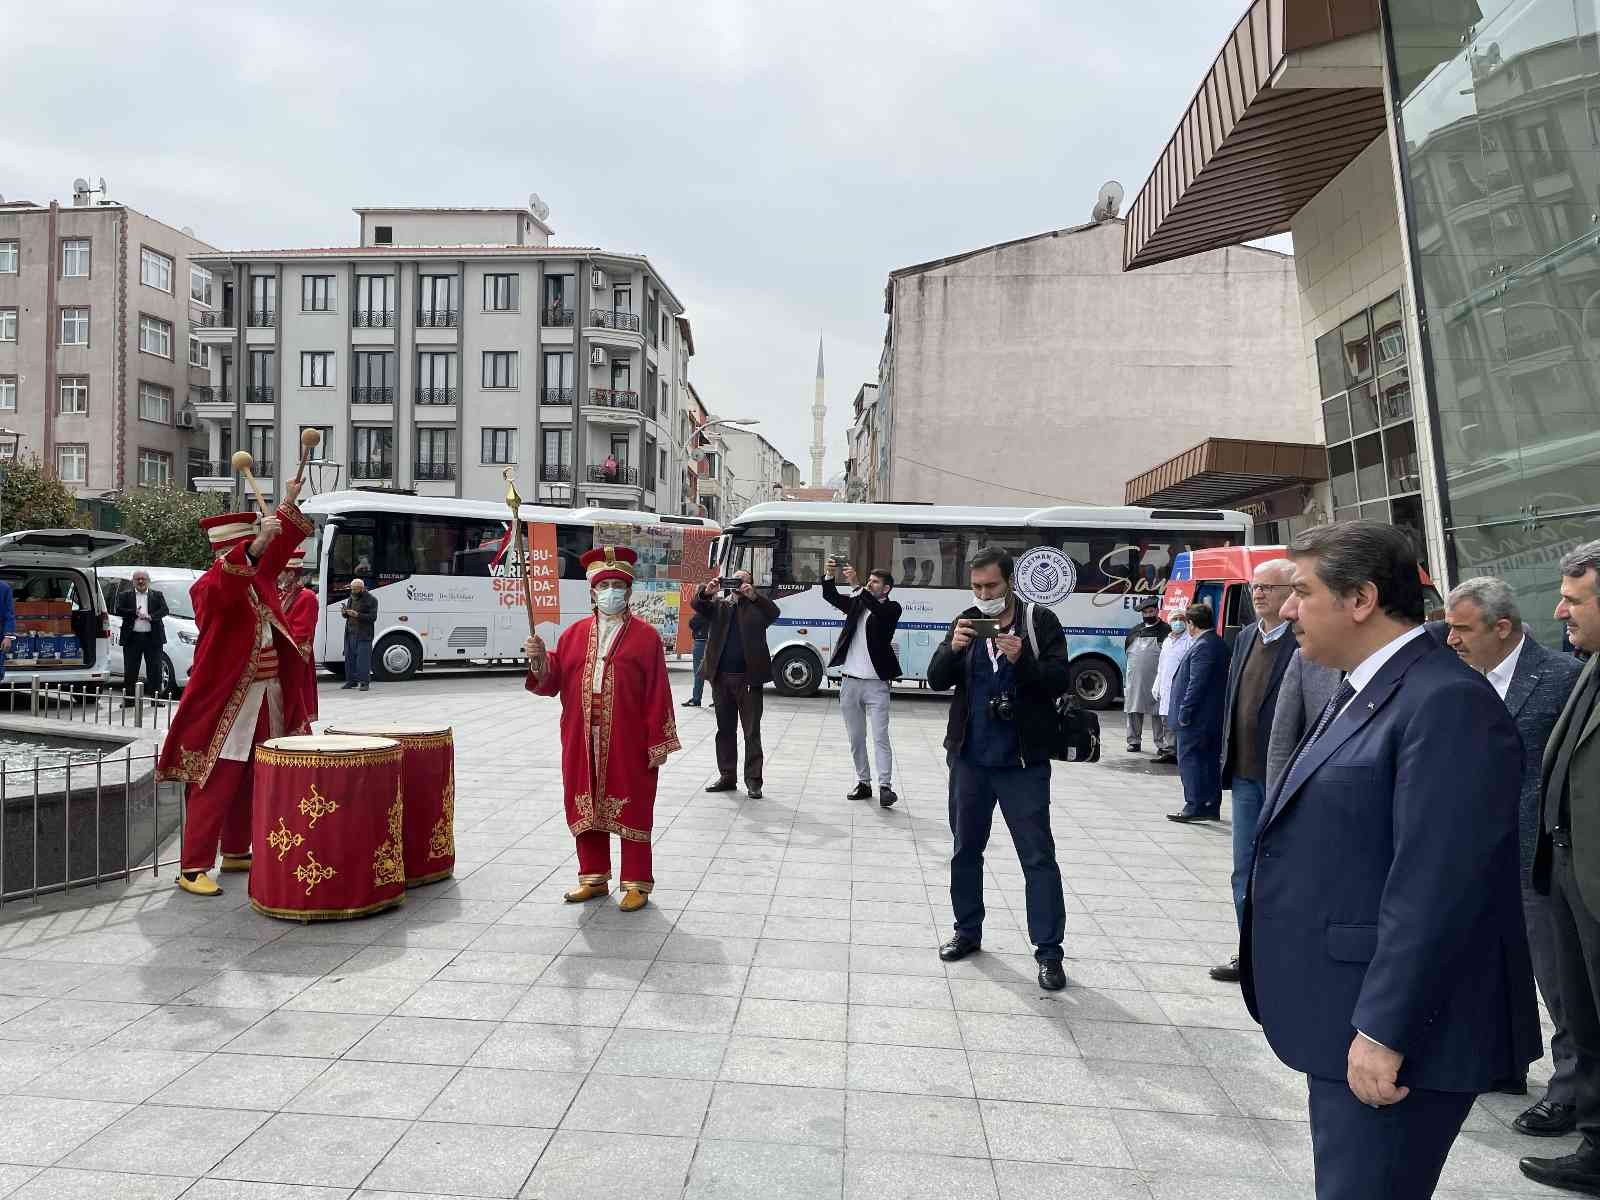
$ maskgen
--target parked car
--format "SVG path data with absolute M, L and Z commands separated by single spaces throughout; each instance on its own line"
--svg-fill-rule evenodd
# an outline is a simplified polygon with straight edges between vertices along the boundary
M 76 529 L 21 530 L 0 536 L 0 578 L 11 586 L 16 606 L 17 634 L 6 664 L 6 686 L 28 686 L 35 676 L 51 683 L 103 686 L 109 681 L 112 658 L 111 622 L 99 576 L 100 565 L 141 542 L 114 532 Z
M 134 571 L 145 570 L 150 576 L 152 589 L 162 592 L 170 612 L 164 623 L 166 636 L 162 669 L 163 694 L 176 695 L 185 687 L 192 667 L 198 632 L 189 591 L 202 572 L 187 568 L 112 566 L 100 568 L 99 574 L 106 607 L 111 614 L 111 643 L 114 648 L 110 665 L 110 677 L 118 682 L 124 678 L 121 645 L 121 622 L 115 616 L 117 594 L 132 587 L 131 579 Z

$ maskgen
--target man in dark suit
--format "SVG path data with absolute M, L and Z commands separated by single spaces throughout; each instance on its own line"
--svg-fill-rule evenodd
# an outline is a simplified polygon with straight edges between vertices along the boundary
M 1519 1165 L 1524 1174 L 1538 1182 L 1600 1196 L 1600 986 L 1600 736 L 1600 706 L 1595 705 L 1600 680 L 1600 558 L 1600 540 L 1575 547 L 1561 562 L 1560 600 L 1555 611 L 1575 649 L 1591 654 L 1547 742 L 1542 768 L 1542 792 L 1532 886 L 1549 897 L 1563 1018 L 1575 1060 L 1576 1126 L 1584 1140 L 1574 1154 L 1553 1158 L 1524 1158 Z
M 1241 922 L 1255 832 L 1265 797 L 1268 749 L 1281 682 L 1297 645 L 1280 612 L 1294 574 L 1292 561 L 1274 558 L 1255 567 L 1249 593 L 1258 621 L 1241 629 L 1233 645 L 1224 704 L 1221 755 L 1221 785 L 1231 791 L 1231 811 L 1233 868 L 1231 880 L 1237 918 Z M 1225 983 L 1239 980 L 1238 955 L 1210 970 L 1211 978 Z
M 1168 820 L 1184 823 L 1202 820 L 1220 820 L 1221 798 L 1221 739 L 1225 713 L 1224 700 L 1229 674 L 1230 649 L 1217 633 L 1215 612 L 1208 603 L 1192 604 L 1185 615 L 1194 631 L 1195 644 L 1184 658 L 1174 678 L 1171 723 L 1177 738 L 1177 762 L 1186 800 L 1180 813 L 1168 814 Z
M 879 774 L 879 803 L 884 809 L 894 805 L 898 798 L 892 787 L 893 759 L 888 729 L 892 682 L 902 674 L 894 642 L 902 607 L 889 596 L 894 581 L 888 570 L 873 570 L 862 587 L 852 565 L 829 559 L 821 588 L 825 602 L 847 615 L 828 667 L 840 673 L 840 703 L 859 783 L 846 799 L 867 800 L 873 796 L 866 742 L 870 726 Z M 834 575 L 840 571 L 848 586 L 859 588 L 851 597 L 841 596 Z
M 1475 1096 L 1515 1076 L 1540 1055 L 1539 1025 L 1517 882 L 1517 816 L 1506 798 L 1520 787 L 1520 741 L 1510 715 L 1487 682 L 1426 633 L 1418 561 L 1408 533 L 1384 523 L 1352 520 L 1307 530 L 1290 544 L 1294 586 L 1283 608 L 1308 659 L 1347 673 L 1267 801 L 1257 835 L 1241 951 L 1244 999 L 1282 1062 L 1307 1075 L 1317 1200 L 1429 1197 Z
M 1564 1023 L 1549 900 L 1532 889 L 1530 880 L 1537 840 L 1542 761 L 1552 730 L 1570 696 L 1581 667 L 1574 659 L 1548 651 L 1526 634 L 1513 591 L 1505 581 L 1490 576 L 1465 580 L 1451 591 L 1447 601 L 1446 641 L 1465 662 L 1485 676 L 1508 707 L 1521 736 L 1523 753 L 1519 802 L 1520 874 L 1525 922 L 1534 974 L 1554 1027 L 1550 1046 L 1554 1069 L 1544 1096 L 1514 1120 L 1518 1131 L 1534 1136 L 1559 1136 L 1574 1129 L 1576 1108 L 1575 1061 Z M 1526 1080 L 1511 1080 L 1507 1092 L 1526 1093 Z
M 748 797 L 755 800 L 762 797 L 764 761 L 760 727 L 763 709 L 763 686 L 773 678 L 766 631 L 780 614 L 775 603 L 755 590 L 749 570 L 740 570 L 738 590 L 724 597 L 719 580 L 708 581 L 691 603 L 695 611 L 711 623 L 701 674 L 712 687 L 717 726 L 716 747 L 719 778 L 706 788 L 709 793 L 736 789 L 737 735 L 741 727 L 745 738 L 744 777 Z
M 164 619 L 170 611 L 162 593 L 151 588 L 149 574 L 143 570 L 135 570 L 131 576 L 132 588 L 118 592 L 116 614 L 120 619 L 123 656 L 125 703 L 133 703 L 139 674 L 142 666 L 145 675 L 144 694 L 148 697 L 160 696 L 163 671 Z

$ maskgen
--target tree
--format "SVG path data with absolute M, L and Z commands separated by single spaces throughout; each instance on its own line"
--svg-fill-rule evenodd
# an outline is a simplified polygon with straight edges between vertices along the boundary
M 212 555 L 208 539 L 198 525 L 199 518 L 225 512 L 228 497 L 221 493 L 199 493 L 169 484 L 132 490 L 117 505 L 122 515 L 122 533 L 141 541 L 143 545 L 127 552 L 125 556 L 141 565 L 156 567 L 185 567 L 203 569 L 211 563 Z
M 45 467 L 36 455 L 28 455 L 4 463 L 4 484 L 0 491 L 0 531 L 52 528 L 75 528 L 83 525 L 73 492 L 56 478 L 54 472 Z

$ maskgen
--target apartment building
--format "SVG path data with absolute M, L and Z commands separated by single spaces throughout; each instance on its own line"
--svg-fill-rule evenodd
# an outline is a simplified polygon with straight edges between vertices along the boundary
M 879 460 L 883 447 L 879 419 L 878 396 L 879 388 L 876 383 L 862 383 L 852 403 L 852 424 L 847 433 L 847 456 L 845 476 L 845 500 L 853 502 L 876 502 L 880 468 Z
M 505 495 L 504 470 L 513 467 L 523 496 L 544 505 L 617 507 L 679 514 L 684 505 L 683 446 L 678 434 L 692 340 L 682 304 L 643 255 L 552 244 L 546 209 L 531 208 L 358 208 L 359 244 L 353 246 L 229 252 L 201 260 L 217 277 L 222 303 L 201 317 L 200 341 L 212 349 L 213 402 L 197 408 L 207 436 L 206 468 L 193 481 L 200 488 L 233 488 L 228 458 L 235 447 L 251 450 L 263 488 L 270 492 L 294 473 L 303 430 L 320 430 L 318 486 L 397 486 L 427 494 L 497 500 Z
M 211 351 L 192 337 L 195 313 L 203 312 L 215 297 L 214 280 L 194 259 L 216 251 L 190 234 L 106 196 L 79 179 L 70 206 L 21 200 L 0 202 L 0 427 L 20 434 L 19 454 L 39 456 L 81 498 L 102 497 L 140 485 L 184 480 L 185 462 L 204 437 L 195 430 L 193 401 L 207 398 Z
M 789 468 L 789 478 L 798 479 L 798 468 L 762 435 L 751 430 L 729 426 L 720 426 L 716 433 L 723 446 L 723 461 L 735 481 L 724 485 L 723 520 L 731 520 L 751 505 L 780 499 L 785 480 L 785 467 Z

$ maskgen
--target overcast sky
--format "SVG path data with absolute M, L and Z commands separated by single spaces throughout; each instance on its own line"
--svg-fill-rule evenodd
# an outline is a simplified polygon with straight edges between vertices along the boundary
M 896 267 L 1085 221 L 1101 182 L 1118 178 L 1134 196 L 1246 0 L 1163 0 L 1143 5 L 953 0 L 947 3 L 565 0 L 561 3 L 300 3 L 216 5 L 50 1 L 7 5 L 0 69 L 10 100 L 0 132 L 0 195 L 69 204 L 73 176 L 106 176 L 113 197 L 229 250 L 354 242 L 357 205 L 517 205 L 535 190 L 550 204 L 557 241 L 646 253 L 687 308 L 697 337 L 690 377 L 713 413 L 760 418 L 762 431 L 808 475 L 816 337 L 824 335 L 827 361 L 827 473 L 842 470 L 849 405 L 860 383 L 877 379 L 886 274 Z

